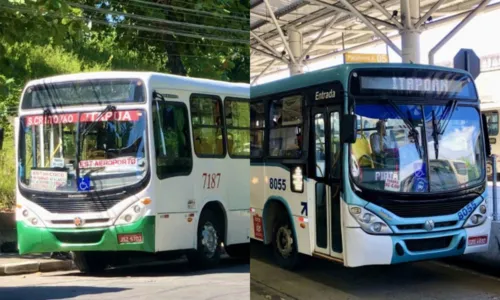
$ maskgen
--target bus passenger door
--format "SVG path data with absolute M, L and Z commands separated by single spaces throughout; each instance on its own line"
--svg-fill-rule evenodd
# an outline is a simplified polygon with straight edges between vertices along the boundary
M 312 111 L 312 133 L 311 137 L 312 149 L 315 155 L 311 155 L 311 163 L 315 168 L 315 172 L 311 174 L 316 181 L 315 190 L 315 246 L 314 253 L 325 255 L 339 259 L 343 259 L 342 252 L 342 245 L 340 211 L 340 151 L 339 130 L 340 106 L 326 106 L 324 107 L 314 107 Z

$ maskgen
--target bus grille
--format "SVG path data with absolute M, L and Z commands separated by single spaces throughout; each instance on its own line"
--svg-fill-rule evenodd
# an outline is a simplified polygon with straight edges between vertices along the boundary
M 400 217 L 429 217 L 434 216 L 454 214 L 464 207 L 472 201 L 471 199 L 462 199 L 458 200 L 434 202 L 421 202 L 417 203 L 411 202 L 404 202 L 394 203 L 380 204 L 378 205 L 386 209 Z
M 81 213 L 102 212 L 107 210 L 111 208 L 115 205 L 119 203 L 122 199 L 95 199 L 90 198 L 86 199 L 71 199 L 67 198 L 63 199 L 35 198 L 33 198 L 32 201 L 47 210 L 52 213 Z
M 405 240 L 405 244 L 409 251 L 415 252 L 428 251 L 442 249 L 449 247 L 453 237 L 451 236 L 446 236 L 444 237 L 433 238 L 423 239 L 413 239 Z
M 103 229 L 98 231 L 78 232 L 51 232 L 60 242 L 70 244 L 92 244 L 100 242 L 104 233 Z

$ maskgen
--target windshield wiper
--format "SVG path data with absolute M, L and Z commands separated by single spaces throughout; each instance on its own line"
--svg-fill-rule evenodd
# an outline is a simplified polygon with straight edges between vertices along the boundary
M 418 138 L 418 132 L 415 125 L 413 123 L 413 119 L 409 110 L 408 111 L 408 116 L 405 116 L 404 114 L 395 103 L 391 100 L 387 99 L 388 102 L 405 124 L 410 130 L 410 137 L 414 138 L 415 143 L 419 156 L 419 158 L 422 158 L 422 151 Z
M 93 129 L 100 120 L 107 112 L 116 110 L 116 106 L 108 105 L 88 127 L 80 134 L 78 129 L 77 133 L 76 157 L 76 183 L 78 186 L 78 181 L 80 173 L 79 165 L 80 161 L 81 151 L 81 144 L 82 146 L 86 135 Z M 78 128 L 80 127 L 80 120 L 78 120 Z M 81 140 L 80 138 L 81 135 Z
M 447 104 L 438 122 L 436 119 L 436 114 L 434 108 L 432 111 L 432 122 L 433 130 L 432 135 L 434 142 L 435 156 L 438 160 L 439 148 L 439 138 L 445 131 L 451 119 L 451 116 L 455 110 L 457 106 L 457 100 L 453 100 Z M 443 120 L 444 122 L 443 126 L 439 126 Z

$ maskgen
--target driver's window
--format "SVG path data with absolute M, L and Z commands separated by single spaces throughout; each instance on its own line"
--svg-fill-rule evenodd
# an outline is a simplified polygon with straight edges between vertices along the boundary
M 189 121 L 187 108 L 184 103 L 164 101 L 153 105 L 153 120 L 155 144 L 157 175 L 159 179 L 163 179 L 175 176 L 187 175 L 191 173 L 193 161 L 189 135 Z
M 316 176 L 322 178 L 324 177 L 325 171 L 325 152 L 326 154 L 325 145 L 325 121 L 323 113 L 319 113 L 314 116 L 315 124 L 315 150 L 316 172 Z

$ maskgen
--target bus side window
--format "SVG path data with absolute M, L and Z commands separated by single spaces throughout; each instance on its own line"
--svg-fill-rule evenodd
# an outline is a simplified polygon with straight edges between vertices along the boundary
M 499 131 L 499 127 L 498 112 L 496 111 L 487 111 L 489 112 L 485 112 L 487 119 L 488 135 L 490 136 L 494 136 L 498 135 Z
M 270 106 L 270 123 L 271 125 L 269 141 L 269 155 L 276 157 L 300 157 L 302 148 L 301 137 L 299 134 L 303 130 L 302 103 L 303 98 L 302 95 L 294 95 L 271 101 Z
M 155 138 L 156 156 L 157 175 L 159 179 L 183 175 L 187 175 L 191 173 L 193 162 L 189 134 L 189 119 L 186 105 L 179 102 L 161 102 L 159 105 L 160 111 L 153 110 L 154 138 Z
M 224 109 L 226 120 L 227 144 L 229 156 L 246 157 L 250 157 L 250 105 L 248 99 L 231 98 L 227 97 L 224 102 Z
M 264 131 L 265 123 L 265 114 L 264 103 L 260 101 L 261 102 L 255 102 L 250 104 L 250 119 L 251 123 L 250 125 L 251 129 L 250 133 L 251 137 L 250 144 L 251 154 L 250 152 L 251 157 L 258 158 L 263 156 Z
M 225 157 L 224 134 L 222 119 L 222 104 L 221 100 L 218 96 L 208 95 L 200 95 L 192 94 L 190 100 L 191 114 L 191 118 L 193 130 L 193 137 L 195 153 L 200 157 Z

